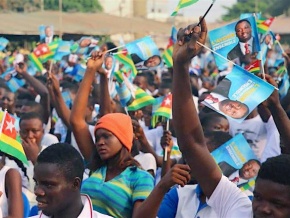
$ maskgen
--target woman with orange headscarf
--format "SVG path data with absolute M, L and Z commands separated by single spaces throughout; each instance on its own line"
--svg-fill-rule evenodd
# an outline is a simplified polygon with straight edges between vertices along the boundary
M 85 112 L 89 94 L 90 94 L 90 89 L 95 77 L 95 72 L 100 71 L 103 61 L 103 53 L 95 53 L 87 63 L 87 69 L 74 102 L 70 119 L 73 132 L 79 147 L 85 159 L 89 164 L 89 168 L 92 173 L 90 177 L 84 181 L 82 188 L 82 192 L 89 195 L 92 200 L 94 210 L 109 215 L 116 217 L 133 217 L 134 212 L 148 196 L 154 187 L 153 177 L 147 172 L 141 169 L 130 153 L 133 139 L 133 129 L 130 116 L 120 113 L 104 113 L 95 126 L 95 143 L 91 136 L 85 118 Z M 110 100 L 107 87 L 107 78 L 105 74 L 101 74 L 100 78 L 103 85 L 102 94 L 102 98 L 107 100 L 102 102 L 104 108 L 110 108 Z

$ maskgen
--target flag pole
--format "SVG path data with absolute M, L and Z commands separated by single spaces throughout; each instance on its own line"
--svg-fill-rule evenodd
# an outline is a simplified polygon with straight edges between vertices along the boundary
M 212 3 L 207 10 L 203 16 L 200 20 L 198 24 L 196 25 L 199 26 L 200 26 L 201 23 L 204 19 L 214 4 L 216 0 L 213 0 Z
M 165 146 L 164 155 L 164 161 L 167 161 L 168 157 L 167 159 L 168 147 L 169 146 Z M 166 123 L 166 129 L 168 132 L 169 128 L 169 118 Z
M 220 57 L 229 62 L 232 63 L 232 64 L 237 66 L 237 64 L 236 64 L 232 61 L 229 60 L 223 56 L 214 51 L 208 47 L 197 41 L 196 42 L 197 44 L 209 50 Z M 276 90 L 279 90 L 277 87 L 273 86 Z M 265 71 L 263 74 L 263 76 L 265 79 Z M 262 71 L 264 71 L 264 70 L 263 65 L 262 67 Z M 262 60 L 261 59 L 261 64 L 263 64 Z
M 196 42 L 197 44 L 209 50 L 223 59 L 233 64 L 233 65 L 237 65 L 232 61 L 230 60 L 225 57 L 214 51 L 210 48 L 197 41 Z
M 262 58 L 261 59 L 261 64 L 262 72 L 263 80 L 267 81 L 266 80 L 265 75 L 264 64 Z
M 108 53 L 116 49 L 125 47 L 125 43 L 124 45 L 121 45 L 114 48 L 110 49 L 104 52 L 107 53 Z

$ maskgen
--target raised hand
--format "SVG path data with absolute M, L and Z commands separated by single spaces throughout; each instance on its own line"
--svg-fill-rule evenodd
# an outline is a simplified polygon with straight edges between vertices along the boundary
M 56 92 L 60 91 L 60 87 L 59 82 L 56 77 L 53 73 L 48 73 L 47 81 L 47 85 L 49 89 L 51 89 L 55 92 Z
M 99 71 L 102 66 L 104 59 L 105 53 L 100 51 L 96 51 L 91 54 L 91 58 L 87 61 L 87 69 L 89 70 L 93 70 L 94 72 Z
M 15 67 L 16 72 L 22 75 L 23 74 L 27 72 L 27 64 L 25 63 L 21 63 L 23 62 L 16 64 Z
M 143 129 L 140 125 L 138 121 L 133 119 L 132 120 L 133 130 L 135 137 L 135 138 L 139 139 L 143 139 L 141 138 L 145 137 L 145 135 Z
M 163 137 L 162 135 L 160 143 L 163 149 L 164 149 L 164 151 L 167 146 L 167 152 L 171 152 L 171 150 L 173 146 L 173 144 L 172 135 L 170 131 L 165 130 L 163 133 Z
M 170 189 L 173 185 L 179 185 L 182 187 L 183 187 L 187 184 L 191 177 L 190 174 L 190 167 L 187 165 L 179 164 L 175 164 L 162 178 L 160 182 L 164 188 Z
M 180 28 L 177 35 L 177 42 L 174 46 L 173 55 L 173 60 L 174 64 L 179 64 L 190 63 L 191 59 L 199 53 L 202 47 L 197 42 L 204 44 L 206 40 L 207 34 L 207 27 L 204 18 L 201 22 L 201 26 L 200 27 L 195 24 L 191 25 L 190 25 L 186 28 Z
M 279 95 L 278 91 L 275 89 L 273 92 L 262 104 L 267 107 L 271 107 L 272 105 L 276 105 L 280 104 Z M 266 74 L 265 75 L 265 80 L 272 85 L 276 87 L 277 87 L 277 83 L 276 82 L 270 75 Z M 258 75 L 261 77 L 262 79 L 262 75 Z

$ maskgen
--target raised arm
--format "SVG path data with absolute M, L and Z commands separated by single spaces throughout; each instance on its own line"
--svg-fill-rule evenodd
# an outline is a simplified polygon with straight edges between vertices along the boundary
M 103 61 L 103 53 L 99 52 L 94 52 L 87 63 L 87 68 L 83 79 L 81 83 L 74 101 L 73 106 L 71 111 L 70 122 L 72 129 L 74 135 L 79 148 L 81 152 L 85 159 L 85 160 L 89 161 L 94 148 L 94 142 L 89 131 L 85 118 L 85 113 L 92 84 L 95 78 L 96 71 L 100 69 L 102 65 Z
M 100 75 L 100 93 L 101 91 L 100 100 L 100 116 L 102 116 L 108 113 L 111 113 L 111 100 L 109 92 L 108 80 L 106 71 L 102 68 L 101 67 L 98 71 L 98 72 Z
M 6 174 L 5 181 L 5 190 L 7 190 L 8 198 L 8 218 L 14 218 L 23 217 L 23 207 L 22 189 L 21 191 L 22 184 L 21 177 L 19 173 L 16 169 L 9 169 Z
M 285 147 L 285 151 L 284 153 L 290 154 L 290 134 L 289 136 L 290 130 L 290 122 L 288 117 L 285 111 L 281 105 L 279 99 L 279 95 L 277 90 L 274 90 L 274 91 L 270 96 L 263 104 L 268 107 L 272 115 L 277 128 L 280 134 L 282 140 Z M 274 86 L 277 86 L 276 83 L 272 77 L 268 75 L 264 75 L 266 76 L 267 83 L 268 82 Z
M 56 77 L 51 73 L 49 73 L 48 76 L 48 84 L 47 84 L 50 96 L 51 101 L 56 110 L 56 111 L 58 115 L 61 119 L 68 129 L 71 129 L 71 126 L 69 121 L 71 112 L 70 110 L 65 103 L 65 102 L 61 94 L 59 83 Z
M 201 27 L 193 25 L 187 27 L 187 28 L 179 30 L 177 42 L 174 47 L 173 54 L 173 116 L 175 132 L 178 140 L 179 147 L 188 165 L 190 166 L 192 174 L 198 181 L 204 193 L 208 197 L 210 197 L 220 180 L 222 175 L 218 167 L 208 151 L 205 141 L 203 132 L 193 100 L 191 90 L 189 74 L 189 67 L 191 59 L 199 53 L 201 46 L 197 44 L 197 40 L 200 44 L 204 44 L 207 36 L 207 28 L 204 19 L 201 23 Z M 191 38 L 185 37 L 193 31 Z
M 18 73 L 23 76 L 24 79 L 34 88 L 35 92 L 39 94 L 41 96 L 40 103 L 42 106 L 43 107 L 44 123 L 48 123 L 50 115 L 50 103 L 49 94 L 48 90 L 45 85 L 40 82 L 39 80 L 32 76 L 27 72 L 27 66 L 25 63 L 21 63 L 17 65 L 16 65 L 15 69 L 17 73 Z

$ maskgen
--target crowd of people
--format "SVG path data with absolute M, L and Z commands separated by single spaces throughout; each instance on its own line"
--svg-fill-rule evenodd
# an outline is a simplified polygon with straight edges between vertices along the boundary
M 19 79 L 25 80 L 25 85 L 14 92 L 8 87 L 5 78 L 0 79 L 0 107 L 19 119 L 19 134 L 29 164 L 24 164 L 14 156 L 1 152 L 0 173 L 0 216 L 13 218 L 28 217 L 78 218 L 100 217 L 147 217 L 187 217 L 268 217 L 283 218 L 290 217 L 290 91 L 283 97 L 275 90 L 270 97 L 251 112 L 242 123 L 238 123 L 204 106 L 203 101 L 217 85 L 227 73 L 228 69 L 218 69 L 212 53 L 200 45 L 206 44 L 207 32 L 206 21 L 202 20 L 200 26 L 192 25 L 180 29 L 173 50 L 173 67 L 164 67 L 158 70 L 142 70 L 135 76 L 133 83 L 154 98 L 172 94 L 172 117 L 168 120 L 160 119 L 152 123 L 153 105 L 148 105 L 137 110 L 128 112 L 120 102 L 120 96 L 116 95 L 112 96 L 112 84 L 117 80 L 112 80 L 114 58 L 105 51 L 114 48 L 114 43 L 108 42 L 101 46 L 99 51 L 93 51 L 86 63 L 85 73 L 80 81 L 74 80 L 74 68 L 79 64 L 78 55 L 68 54 L 66 66 L 61 62 L 46 62 L 46 73 L 39 72 L 35 75 L 29 74 L 27 57 L 16 52 L 14 62 L 8 63 L 3 60 L 1 64 L 1 74 L 13 65 Z M 224 163 L 217 164 L 210 153 L 239 133 L 243 134 L 258 160 L 248 160 L 241 169 L 231 169 Z M 265 62 L 265 80 L 275 87 L 279 86 Z M 245 191 L 238 186 L 251 178 L 256 178 L 255 186 Z M 290 71 L 290 53 L 284 52 L 284 58 L 289 73 Z

